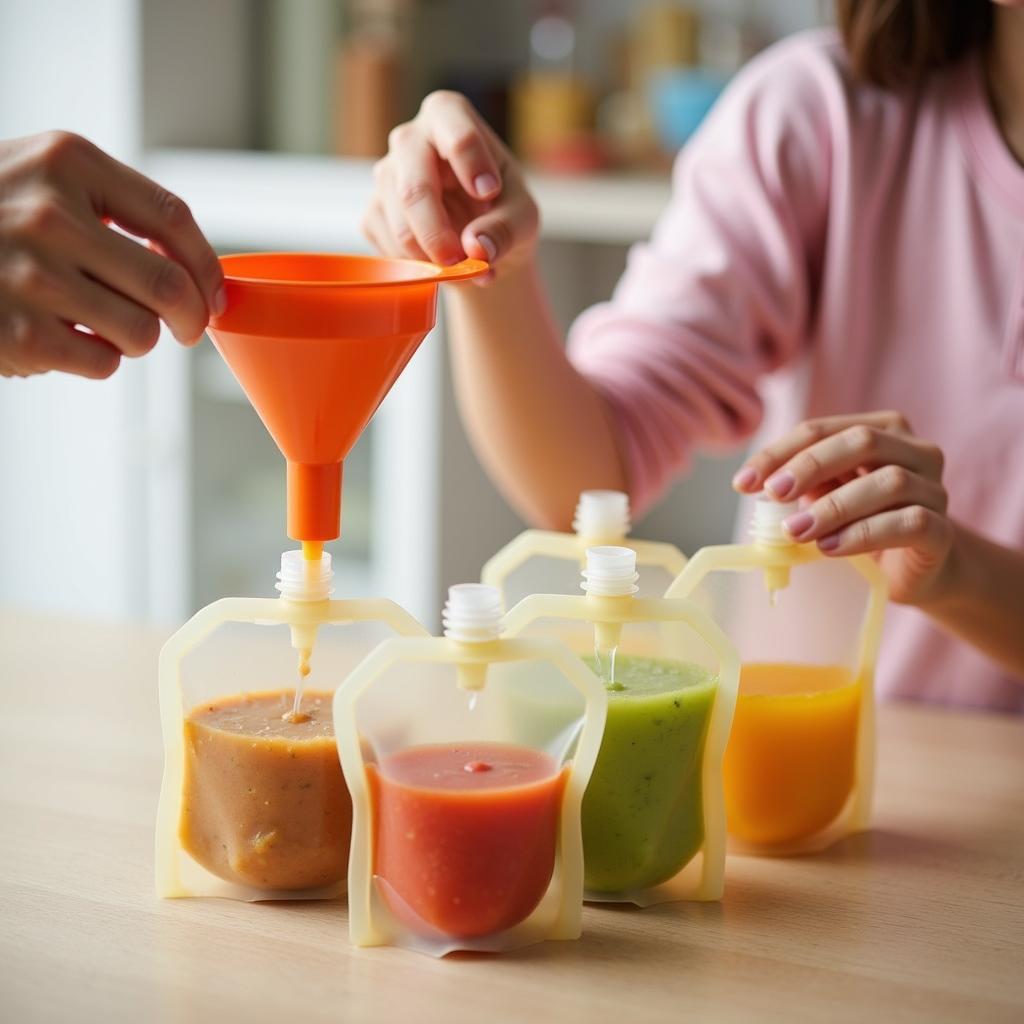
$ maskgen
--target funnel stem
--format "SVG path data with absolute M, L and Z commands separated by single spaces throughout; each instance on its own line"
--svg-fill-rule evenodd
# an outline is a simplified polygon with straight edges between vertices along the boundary
M 336 539 L 340 534 L 342 479 L 343 463 L 315 464 L 299 463 L 289 461 L 287 467 L 287 533 L 292 539 L 302 541 L 327 541 Z

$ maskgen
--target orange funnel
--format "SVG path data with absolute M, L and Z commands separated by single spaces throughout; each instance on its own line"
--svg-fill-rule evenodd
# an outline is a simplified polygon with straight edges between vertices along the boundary
M 212 319 L 208 333 L 288 462 L 288 534 L 293 540 L 324 541 L 339 537 L 342 462 L 435 321 L 437 284 L 484 274 L 488 264 L 471 259 L 444 269 L 424 262 L 343 255 L 290 253 L 225 255 L 221 260 L 226 277 L 226 312 Z

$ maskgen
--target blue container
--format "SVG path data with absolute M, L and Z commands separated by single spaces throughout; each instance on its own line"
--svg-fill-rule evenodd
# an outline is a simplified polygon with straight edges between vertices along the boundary
M 685 69 L 674 69 L 657 73 L 651 80 L 649 90 L 649 100 L 652 110 L 654 123 L 660 143 L 668 151 L 678 150 L 695 131 L 712 106 L 727 82 L 726 76 L 706 71 Z

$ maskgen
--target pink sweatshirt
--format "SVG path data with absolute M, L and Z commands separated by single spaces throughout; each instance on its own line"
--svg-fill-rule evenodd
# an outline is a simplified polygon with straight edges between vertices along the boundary
M 696 449 L 735 446 L 759 430 L 759 442 L 777 436 L 805 417 L 884 409 L 900 410 L 918 434 L 944 449 L 951 515 L 1004 546 L 1024 549 L 1024 171 L 1007 148 L 991 114 L 977 57 L 933 78 L 917 96 L 899 95 L 852 83 L 841 44 L 833 32 L 813 32 L 788 39 L 755 59 L 739 74 L 676 163 L 673 197 L 649 242 L 635 247 L 612 300 L 584 312 L 570 332 L 570 357 L 609 399 L 624 440 L 633 500 L 639 512 L 656 500 Z M 893 606 L 889 611 L 878 676 L 881 694 L 965 706 L 1024 711 L 1024 685 L 984 655 L 944 632 L 916 609 Z

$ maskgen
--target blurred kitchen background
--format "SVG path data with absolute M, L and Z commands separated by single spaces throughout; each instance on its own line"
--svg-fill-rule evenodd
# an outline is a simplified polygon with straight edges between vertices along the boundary
M 371 187 L 370 168 L 393 125 L 412 116 L 423 96 L 439 86 L 464 91 L 529 165 L 543 220 L 542 260 L 560 317 L 567 325 L 581 309 L 609 295 L 631 243 L 646 237 L 668 194 L 669 163 L 731 74 L 760 48 L 783 35 L 828 21 L 832 4 L 818 0 L 731 0 L 682 3 L 647 0 L 0 0 L 0 138 L 60 127 L 81 132 L 181 195 L 220 251 L 294 249 L 365 251 L 358 227 Z M 153 353 L 100 384 L 60 376 L 0 382 L 0 603 L 24 609 L 173 624 L 220 595 L 271 595 L 284 535 L 284 462 L 209 342 L 187 352 L 165 338 Z M 456 414 L 449 379 L 442 318 L 346 463 L 342 540 L 333 544 L 339 596 L 388 595 L 434 626 L 445 586 L 476 578 L 483 561 L 523 527 L 478 468 Z M 738 459 L 699 459 L 693 474 L 635 529 L 635 534 L 675 542 L 687 551 L 731 536 L 734 507 L 728 482 Z

